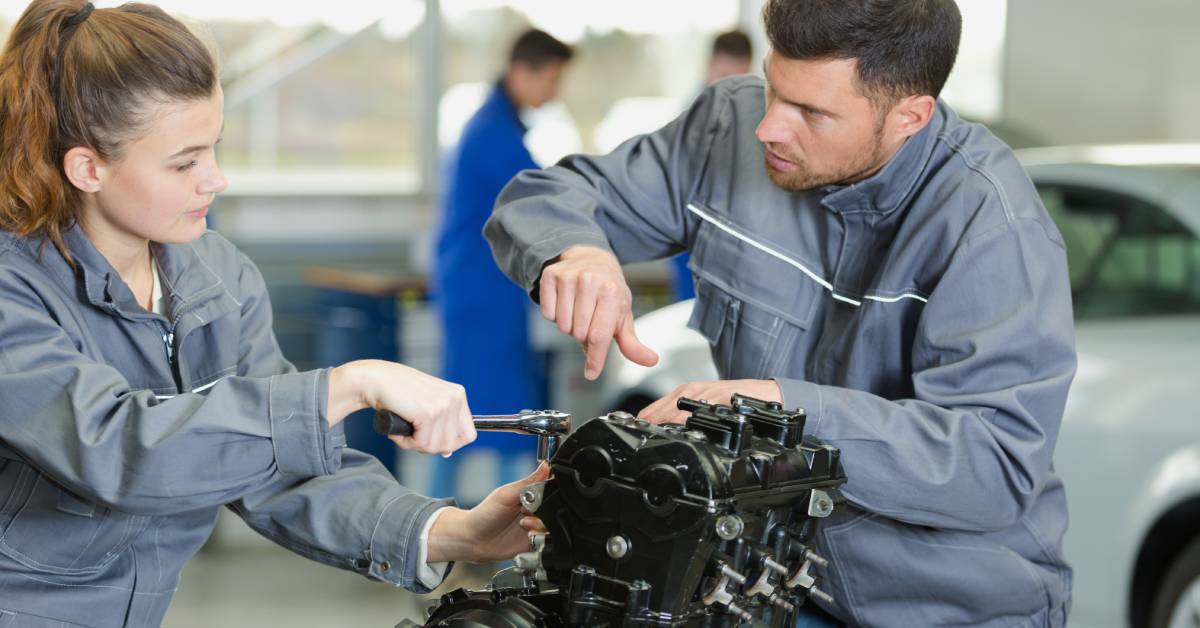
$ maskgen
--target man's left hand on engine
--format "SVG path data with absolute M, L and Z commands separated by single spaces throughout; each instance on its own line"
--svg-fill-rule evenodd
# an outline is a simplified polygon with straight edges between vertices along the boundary
M 682 397 L 697 399 L 716 404 L 729 404 L 734 393 L 766 401 L 775 401 L 782 402 L 782 394 L 775 380 L 753 380 L 745 379 L 701 382 L 694 382 L 678 386 L 667 395 L 650 404 L 639 413 L 638 418 L 655 423 L 683 423 L 690 413 L 677 409 L 677 400 Z

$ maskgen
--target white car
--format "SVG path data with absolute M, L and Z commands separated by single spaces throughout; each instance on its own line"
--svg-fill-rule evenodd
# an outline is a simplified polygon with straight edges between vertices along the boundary
M 1133 145 L 1037 149 L 1018 152 L 1067 243 L 1075 307 L 1079 367 L 1069 397 L 1054 463 L 1066 486 L 1071 520 L 1064 551 L 1074 570 L 1072 627 L 1200 628 L 1200 409 L 1200 207 L 1200 145 Z M 682 382 L 716 379 L 705 338 L 686 327 L 692 304 L 687 300 L 638 318 L 637 332 L 661 353 L 661 364 L 649 370 L 613 356 L 602 380 L 601 406 L 636 411 Z

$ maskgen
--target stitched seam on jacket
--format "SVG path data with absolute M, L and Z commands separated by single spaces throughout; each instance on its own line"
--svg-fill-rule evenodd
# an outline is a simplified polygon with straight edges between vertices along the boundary
M 375 553 L 375 538 L 381 526 L 387 511 L 404 496 L 397 496 L 387 502 L 381 510 L 369 538 L 367 550 L 368 559 L 372 560 Z
M 983 177 L 992 187 L 999 197 L 1004 215 L 1009 222 L 1014 221 L 1015 217 L 1004 189 L 990 172 L 986 171 L 967 154 L 964 147 L 946 134 L 941 134 L 938 139 L 944 141 L 953 152 L 962 159 L 967 168 Z
M 278 376 L 271 376 L 268 381 L 268 420 L 270 427 L 271 436 L 270 441 L 277 469 L 279 469 L 281 460 L 276 440 L 276 438 L 280 436 L 277 430 L 277 417 L 274 397 L 278 383 Z
M 331 472 L 326 454 L 328 429 L 323 429 L 321 423 L 325 421 L 321 417 L 319 405 L 320 395 L 320 376 L 318 371 L 317 377 L 312 377 L 311 396 L 313 410 L 312 415 L 311 429 L 315 431 L 314 446 L 314 452 L 320 462 L 320 466 L 323 474 L 327 476 Z
M 857 611 L 858 605 L 854 598 L 854 594 L 846 581 L 846 574 L 844 570 L 838 570 L 838 576 L 842 589 L 849 599 L 846 608 L 853 618 L 855 624 L 865 625 Z M 824 533 L 826 537 L 852 529 L 876 517 L 872 514 L 865 511 L 863 515 L 844 524 L 826 529 Z M 833 544 L 829 544 L 827 549 L 833 556 L 834 564 L 844 564 L 839 556 L 837 548 Z
M 1041 550 L 1047 561 L 1054 561 L 1055 572 L 1063 584 L 1064 588 L 1064 596 L 1065 600 L 1069 600 L 1070 596 L 1069 583 L 1070 579 L 1069 568 L 1057 562 L 1057 558 L 1054 553 L 1050 550 L 1049 545 L 1043 535 L 1037 529 L 1027 517 L 1021 517 L 1019 520 L 1032 537 Z

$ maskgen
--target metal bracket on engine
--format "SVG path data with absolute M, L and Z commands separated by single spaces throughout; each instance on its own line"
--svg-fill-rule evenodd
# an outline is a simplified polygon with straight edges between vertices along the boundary
M 531 551 L 518 554 L 513 559 L 515 569 L 527 573 L 531 573 L 538 582 L 548 582 L 549 578 L 543 564 L 542 553 L 545 548 L 547 534 L 534 534 L 530 536 L 531 546 Z
M 535 512 L 541 505 L 543 498 L 545 486 L 545 482 L 539 482 L 530 484 L 523 488 L 519 495 L 519 499 L 523 507 L 531 512 Z
M 822 490 L 814 489 L 811 492 L 808 510 L 809 517 L 823 518 L 827 517 L 833 512 L 834 506 L 834 500 L 829 494 Z
M 714 606 L 727 609 L 729 613 L 737 616 L 746 621 L 752 621 L 753 617 L 750 613 L 734 604 L 734 595 L 728 590 L 731 580 L 736 580 L 740 575 L 722 564 L 722 572 L 714 588 L 701 599 L 706 606 Z M 745 583 L 745 578 L 741 576 L 739 584 Z

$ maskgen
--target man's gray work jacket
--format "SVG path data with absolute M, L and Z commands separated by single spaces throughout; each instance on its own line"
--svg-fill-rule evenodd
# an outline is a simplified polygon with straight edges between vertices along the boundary
M 850 624 L 877 626 L 1062 626 L 1069 607 L 1071 573 L 1060 552 L 1067 519 L 1064 490 L 1051 461 L 1075 361 L 1071 302 L 1064 244 L 1031 183 L 1009 149 L 981 126 L 963 122 L 941 102 L 927 127 L 909 139 L 879 173 L 857 184 L 794 194 L 772 184 L 764 169 L 764 149 L 754 132 L 764 113 L 763 82 L 744 76 L 711 87 L 682 116 L 657 132 L 632 139 L 605 157 L 574 156 L 547 170 L 522 172 L 505 190 L 485 231 L 501 266 L 519 283 L 531 290 L 545 263 L 573 244 L 610 248 L 623 263 L 661 258 L 688 249 L 698 295 L 689 325 L 708 338 L 721 379 L 776 379 L 788 408 L 805 408 L 809 417 L 807 432 L 842 449 L 849 504 L 823 524 L 818 542 L 831 565 L 819 574 L 837 604 L 827 610 Z
M 77 271 L 49 243 L 0 231 L 0 626 L 159 626 L 178 583 L 181 568 L 211 533 L 219 507 L 226 504 L 265 537 L 311 559 L 415 590 L 419 531 L 440 503 L 404 490 L 375 459 L 346 447 L 342 430 L 327 427 L 328 370 L 298 373 L 282 356 L 274 336 L 267 290 L 257 268 L 220 235 L 210 232 L 191 245 L 152 245 L 170 304 L 168 319 L 141 308 L 124 282 L 77 227 L 65 234 Z

